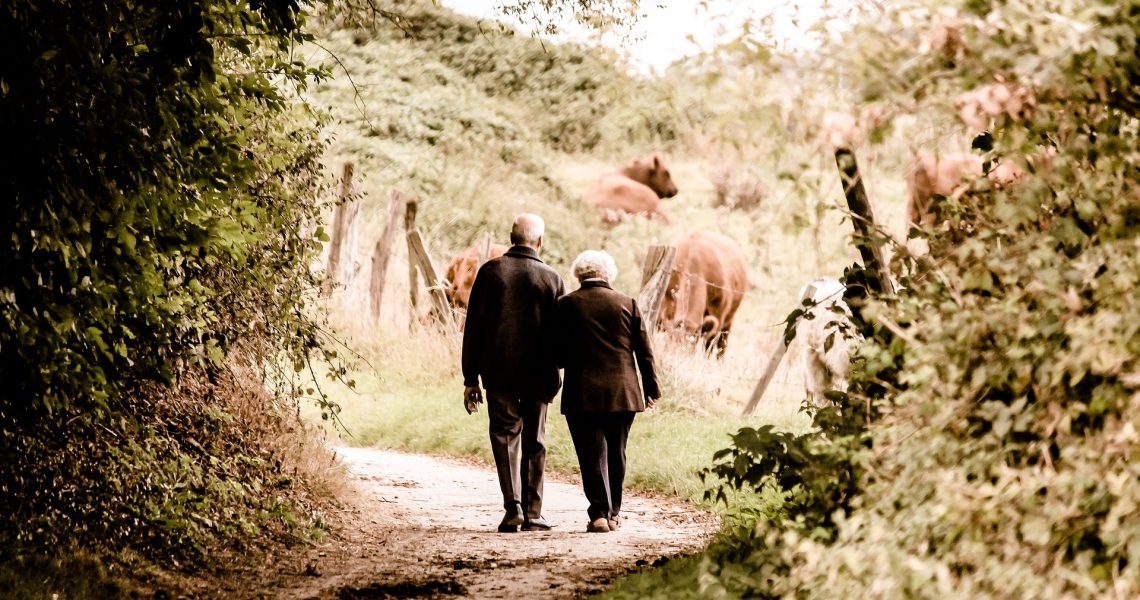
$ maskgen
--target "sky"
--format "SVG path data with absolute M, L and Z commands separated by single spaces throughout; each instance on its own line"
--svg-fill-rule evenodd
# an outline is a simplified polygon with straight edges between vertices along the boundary
M 803 29 L 812 25 L 831 7 L 851 5 L 853 0 L 642 0 L 639 18 L 629 39 L 621 40 L 609 35 L 601 42 L 628 53 L 634 66 L 646 71 L 660 71 L 678 59 L 699 53 L 735 36 L 744 22 L 750 19 L 768 18 L 775 36 L 774 43 L 794 48 L 805 45 Z M 438 0 L 445 6 L 463 14 L 486 19 L 503 19 L 496 8 L 504 0 Z M 587 41 L 591 34 L 574 23 L 558 23 L 567 38 Z M 516 27 L 518 21 L 507 21 Z

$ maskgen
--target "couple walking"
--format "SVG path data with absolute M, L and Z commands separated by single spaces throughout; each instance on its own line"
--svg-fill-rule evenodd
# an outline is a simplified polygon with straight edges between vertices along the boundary
M 578 458 L 584 491 L 589 503 L 587 532 L 605 532 L 618 528 L 626 461 L 626 442 L 635 414 L 653 406 L 660 396 L 649 339 L 635 300 L 609 286 L 617 271 L 613 258 L 600 250 L 580 253 L 571 268 L 581 288 L 567 295 L 560 275 L 538 258 L 544 235 L 544 221 L 536 215 L 525 213 L 515 218 L 511 233 L 512 247 L 501 257 L 489 261 L 480 268 L 472 286 L 463 339 L 462 358 L 465 408 L 472 414 L 484 400 L 479 381 L 486 390 L 490 438 L 506 513 L 497 530 L 504 532 L 551 529 L 541 512 L 546 451 L 545 428 L 547 409 L 560 387 L 558 367 L 566 369 L 561 404 Z M 644 392 L 636 377 L 640 368 Z

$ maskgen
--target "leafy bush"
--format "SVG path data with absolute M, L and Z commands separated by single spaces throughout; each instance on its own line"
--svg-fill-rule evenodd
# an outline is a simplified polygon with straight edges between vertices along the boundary
M 601 51 L 567 43 L 544 43 L 539 39 L 521 35 L 503 25 L 461 16 L 422 0 L 392 0 L 382 6 L 397 18 L 371 19 L 371 8 L 345 9 L 349 17 L 333 22 L 331 26 L 366 25 L 372 35 L 368 42 L 393 43 L 414 47 L 476 85 L 481 93 L 508 103 L 517 120 L 536 131 L 538 142 L 563 152 L 589 151 L 602 146 L 610 148 L 635 140 L 660 145 L 678 141 L 689 120 L 672 104 L 670 91 L 661 84 L 647 81 L 623 71 L 620 60 Z
M 290 60 L 291 47 L 308 39 L 298 7 L 291 1 L 246 3 L 211 0 L 178 3 L 122 0 L 76 10 L 71 3 L 16 0 L 0 11 L 5 70 L 0 86 L 0 130 L 21 148 L 6 160 L 0 183 L 7 205 L 0 227 L 0 508 L 0 543 L 7 554 L 75 544 L 96 549 L 133 546 L 143 550 L 194 556 L 209 542 L 241 537 L 275 520 L 309 524 L 308 515 L 291 516 L 306 492 L 287 478 L 285 447 L 269 441 L 289 433 L 289 389 L 275 398 L 264 393 L 270 375 L 235 377 L 234 371 L 257 373 L 280 362 L 300 368 L 322 345 L 318 326 L 303 311 L 306 298 L 317 286 L 307 266 L 319 244 L 301 232 L 317 217 L 322 144 L 315 131 L 320 118 L 297 99 L 307 81 L 321 73 Z
M 1031 169 L 1026 181 L 998 190 L 982 178 L 953 207 L 951 223 L 917 232 L 930 241 L 930 254 L 895 257 L 905 288 L 897 295 L 873 300 L 861 312 L 872 333 L 858 353 L 862 364 L 832 423 L 824 410 L 815 417 L 821 431 L 797 438 L 743 430 L 714 471 L 733 486 L 769 485 L 790 495 L 781 517 L 760 519 L 756 528 L 718 550 L 721 564 L 710 564 L 708 590 L 727 589 L 765 597 L 1132 597 L 1140 592 L 1140 530 L 1133 525 L 1140 494 L 1135 456 L 1140 398 L 1140 210 L 1138 102 L 1133 83 L 1140 74 L 1136 48 L 1140 25 L 1140 4 L 1088 1 L 1062 6 L 1050 3 L 964 3 L 954 22 L 964 40 L 965 53 L 936 48 L 916 58 L 911 43 L 936 25 L 923 7 L 898 7 L 895 16 L 911 25 L 912 37 L 900 39 L 884 18 L 861 26 L 847 52 L 866 59 L 866 96 L 934 107 L 979 84 L 1000 80 L 1032 88 L 1037 106 L 1027 113 L 992 113 L 992 156 L 1002 155 Z M 851 436 L 860 421 L 868 423 L 862 438 Z M 848 423 L 848 433 L 834 431 L 836 423 Z

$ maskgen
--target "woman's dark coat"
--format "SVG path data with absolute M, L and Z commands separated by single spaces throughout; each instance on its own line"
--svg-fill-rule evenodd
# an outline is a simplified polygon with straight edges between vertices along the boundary
M 559 299 L 557 315 L 558 362 L 565 369 L 562 397 L 563 414 L 588 412 L 595 413 L 645 410 L 645 398 L 659 398 L 660 394 L 649 337 L 635 300 L 613 289 L 603 280 L 586 280 L 580 289 Z M 637 380 L 639 368 L 644 391 Z

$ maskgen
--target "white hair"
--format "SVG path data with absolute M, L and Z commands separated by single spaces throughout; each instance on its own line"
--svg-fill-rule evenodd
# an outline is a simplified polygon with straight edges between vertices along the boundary
M 517 216 L 513 223 L 511 233 L 511 240 L 512 244 L 536 244 L 541 241 L 544 235 L 545 224 L 543 219 L 537 215 L 530 213 L 522 213 Z
M 618 272 L 614 258 L 606 252 L 597 250 L 586 250 L 578 255 L 572 264 L 572 272 L 579 281 L 591 278 L 601 278 L 611 283 L 616 277 Z

